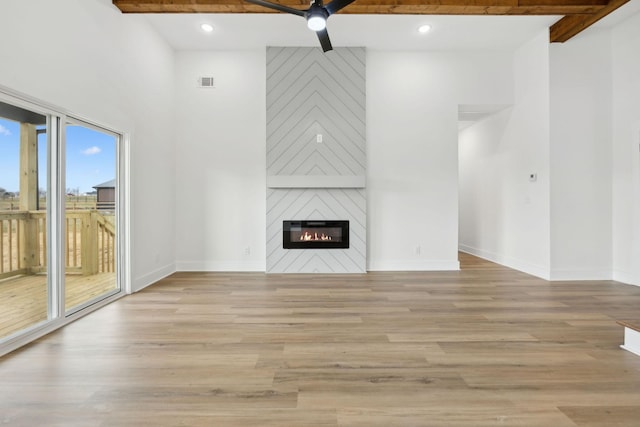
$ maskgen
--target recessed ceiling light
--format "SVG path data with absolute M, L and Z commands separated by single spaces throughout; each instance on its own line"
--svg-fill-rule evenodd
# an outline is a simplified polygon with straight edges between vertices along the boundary
M 200 25 L 200 28 L 205 32 L 212 32 L 214 28 L 211 24 L 205 23 L 204 23 Z
M 428 32 L 431 30 L 431 26 L 427 24 L 425 24 L 418 27 L 418 32 L 423 34 Z

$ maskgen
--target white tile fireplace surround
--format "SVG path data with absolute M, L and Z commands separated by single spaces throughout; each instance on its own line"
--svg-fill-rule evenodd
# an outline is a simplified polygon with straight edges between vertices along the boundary
M 318 48 L 288 48 L 268 47 L 267 52 L 267 232 L 267 273 L 362 273 L 366 271 L 366 208 L 365 173 L 366 162 L 365 139 L 365 48 L 338 48 L 326 53 Z M 348 248 L 298 248 L 284 249 L 283 244 L 283 221 L 349 221 Z

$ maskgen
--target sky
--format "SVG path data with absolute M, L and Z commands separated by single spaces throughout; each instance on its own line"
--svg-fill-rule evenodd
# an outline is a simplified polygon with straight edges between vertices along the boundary
M 66 189 L 78 189 L 80 194 L 93 191 L 92 187 L 115 178 L 116 164 L 116 140 L 114 136 L 81 126 L 73 125 L 66 125 Z M 19 154 L 20 124 L 0 117 L 0 187 L 11 192 L 19 191 Z M 38 139 L 39 188 L 46 188 L 46 135 L 42 134 Z

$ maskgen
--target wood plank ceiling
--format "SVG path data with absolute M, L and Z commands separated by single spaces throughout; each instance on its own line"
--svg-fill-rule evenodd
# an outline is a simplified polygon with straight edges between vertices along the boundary
M 357 0 L 339 13 L 362 14 L 444 15 L 562 15 L 563 17 L 550 27 L 550 42 L 564 42 L 582 31 L 629 1 L 630 0 Z M 113 4 L 124 13 L 279 13 L 266 8 L 248 3 L 242 0 L 113 0 Z M 309 2 L 305 0 L 273 0 L 273 1 L 293 8 L 304 9 L 308 8 Z

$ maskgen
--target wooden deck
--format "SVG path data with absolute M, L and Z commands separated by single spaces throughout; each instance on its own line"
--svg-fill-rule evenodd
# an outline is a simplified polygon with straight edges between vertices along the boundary
M 0 359 L 0 420 L 7 425 L 34 426 L 261 426 L 385 427 L 389 426 L 478 427 L 501 426 L 603 427 L 640 425 L 640 358 L 619 348 L 623 331 L 615 320 L 636 317 L 640 306 L 640 288 L 609 281 L 552 283 L 470 257 L 459 272 L 380 272 L 346 275 L 268 275 L 260 273 L 177 273 L 137 293 L 121 299 L 9 355 Z
M 47 319 L 47 276 L 41 275 L 18 276 L 0 281 L 0 338 L 10 335 L 27 327 L 34 325 Z M 76 275 L 66 275 L 66 298 L 65 305 L 67 309 L 73 307 L 112 290 L 116 288 L 115 273 L 102 273 L 90 276 Z

